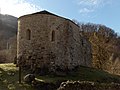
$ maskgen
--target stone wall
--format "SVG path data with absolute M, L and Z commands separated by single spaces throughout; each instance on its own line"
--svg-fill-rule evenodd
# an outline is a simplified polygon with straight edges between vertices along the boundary
M 18 27 L 17 46 L 17 56 L 18 58 L 20 54 L 22 56 L 22 60 L 19 60 L 22 66 L 28 65 L 32 67 L 30 68 L 43 68 L 45 67 L 51 69 L 55 68 L 66 69 L 71 69 L 78 65 L 91 66 L 92 62 L 91 61 L 91 47 L 89 42 L 83 37 L 79 34 L 79 27 L 71 21 L 67 19 L 59 17 L 59 16 L 47 14 L 30 14 L 32 15 L 27 15 L 19 18 L 18 23 Z M 28 30 L 29 30 L 29 34 L 27 37 L 27 35 Z M 28 37 L 29 36 L 31 37 L 28 38 Z

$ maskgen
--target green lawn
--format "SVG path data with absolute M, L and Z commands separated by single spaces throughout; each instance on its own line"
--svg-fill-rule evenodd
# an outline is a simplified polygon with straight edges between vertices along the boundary
M 37 79 L 45 82 L 56 83 L 58 81 L 65 81 L 69 80 L 78 81 L 78 80 L 83 81 L 90 81 L 104 83 L 109 83 L 113 82 L 120 83 L 120 76 L 110 74 L 107 72 L 101 70 L 93 69 L 95 68 L 90 68 L 82 66 L 77 70 L 77 71 L 69 73 L 65 76 L 64 77 L 56 76 L 46 75 L 48 76 L 38 76 L 38 78 Z
M 18 68 L 16 68 L 16 66 L 14 64 L 10 63 L 6 64 L 0 64 L 0 90 L 35 90 L 33 89 L 32 88 L 30 85 L 26 84 L 22 83 L 24 84 L 19 84 L 18 81 Z
M 72 72 L 63 77 L 63 76 L 48 75 L 44 76 L 36 76 L 36 80 L 42 82 L 48 83 L 52 83 L 56 84 L 59 81 L 75 80 L 88 81 L 100 82 L 104 83 L 119 82 L 120 84 L 120 76 L 113 75 L 103 71 L 91 68 L 89 68 L 81 66 L 76 72 Z M 14 65 L 16 64 L 9 63 L 7 64 L 0 64 L 0 90 L 34 90 L 34 88 L 30 85 L 24 83 L 24 82 L 21 84 L 18 83 L 18 68 Z M 22 77 L 26 75 L 27 73 L 28 72 L 23 72 L 22 75 Z

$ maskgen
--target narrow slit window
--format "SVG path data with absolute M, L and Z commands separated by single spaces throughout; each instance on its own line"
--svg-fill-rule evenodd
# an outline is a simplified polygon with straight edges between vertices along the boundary
M 52 31 L 52 34 L 51 41 L 55 41 L 55 31 Z
M 84 41 L 82 40 L 81 44 L 82 42 L 82 47 L 84 45 Z
M 31 40 L 31 31 L 28 29 L 26 32 L 26 38 L 27 40 Z

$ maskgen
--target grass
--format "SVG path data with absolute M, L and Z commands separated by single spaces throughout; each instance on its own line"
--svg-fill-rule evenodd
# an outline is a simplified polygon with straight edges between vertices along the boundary
M 63 77 L 63 76 L 48 75 L 44 76 L 36 76 L 36 80 L 41 82 L 50 83 L 56 84 L 58 82 L 70 80 L 71 80 L 75 81 L 73 80 L 79 81 L 77 80 L 84 81 L 89 81 L 100 82 L 104 83 L 119 82 L 120 84 L 120 76 L 110 74 L 106 72 L 92 68 L 89 68 L 81 66 L 82 67 L 78 68 L 78 70 L 67 74 L 67 75 Z M 34 88 L 30 85 L 24 83 L 20 84 L 18 82 L 18 69 L 15 64 L 9 63 L 7 64 L 0 64 L 0 90 L 34 90 Z M 22 72 L 22 77 L 24 77 L 27 73 L 28 72 Z
M 33 89 L 32 88 L 30 85 L 26 84 L 22 83 L 24 84 L 19 84 L 18 81 L 18 68 L 16 67 L 17 66 L 11 63 L 7 63 L 9 64 L 0 64 L 0 90 L 35 90 Z
M 120 83 L 120 76 L 116 75 L 110 74 L 107 72 L 101 70 L 93 69 L 95 68 L 90 68 L 82 66 L 77 70 L 77 71 L 69 73 L 65 76 L 64 77 L 56 76 L 49 75 L 45 76 L 38 76 L 38 78 L 37 79 L 44 82 L 53 83 L 55 84 L 56 83 L 59 81 L 65 81 L 69 80 L 69 81 L 73 80 L 74 81 L 79 81 L 77 80 L 82 81 L 90 81 L 102 83 L 112 83 L 110 82 Z

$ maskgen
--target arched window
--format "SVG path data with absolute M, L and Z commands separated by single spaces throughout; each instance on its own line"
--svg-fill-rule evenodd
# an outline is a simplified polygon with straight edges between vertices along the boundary
M 51 41 L 55 41 L 55 31 L 52 31 L 52 34 Z
M 26 32 L 26 38 L 27 40 L 31 40 L 31 31 L 28 29 Z

